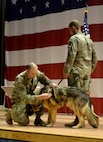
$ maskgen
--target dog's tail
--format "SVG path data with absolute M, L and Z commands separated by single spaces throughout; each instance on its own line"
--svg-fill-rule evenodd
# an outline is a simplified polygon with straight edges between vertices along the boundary
M 92 127 L 97 128 L 98 128 L 99 122 L 99 116 L 94 112 L 94 108 L 92 104 L 91 107 L 89 106 L 86 111 L 86 115 L 88 122 Z

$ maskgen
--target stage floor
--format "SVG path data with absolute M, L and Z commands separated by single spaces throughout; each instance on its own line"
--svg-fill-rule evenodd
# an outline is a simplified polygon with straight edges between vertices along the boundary
M 85 128 L 77 129 L 68 128 L 64 126 L 64 124 L 70 122 L 74 120 L 75 116 L 71 116 L 67 114 L 59 114 L 58 112 L 56 122 L 54 126 L 50 128 L 46 127 L 34 126 L 33 124 L 35 117 L 35 115 L 31 117 L 30 118 L 30 124 L 27 126 L 20 126 L 16 123 L 14 121 L 13 125 L 10 125 L 6 124 L 5 119 L 5 114 L 4 112 L 0 112 L 0 138 L 18 140 L 24 141 L 41 142 L 76 142 L 74 141 L 81 142 L 101 142 L 99 141 L 103 142 L 103 117 L 98 118 L 100 119 L 100 121 L 99 128 L 93 128 L 88 124 L 87 120 L 85 120 L 86 126 Z M 45 113 L 42 117 L 42 118 L 45 122 L 47 119 L 47 113 Z

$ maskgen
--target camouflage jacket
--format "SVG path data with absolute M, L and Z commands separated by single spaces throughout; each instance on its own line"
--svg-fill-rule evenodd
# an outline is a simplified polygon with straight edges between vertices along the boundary
M 38 72 L 36 76 L 32 79 L 28 79 L 27 76 L 26 72 L 25 71 L 16 76 L 15 83 L 14 82 L 14 87 L 11 99 L 13 104 L 23 102 L 27 104 L 34 104 L 36 101 L 35 95 L 31 95 L 36 87 L 39 81 L 41 84 L 48 85 L 51 83 L 51 82 L 49 78 L 45 76 L 45 74 L 39 71 Z
M 70 38 L 68 45 L 68 52 L 66 62 L 64 65 L 64 73 L 68 74 L 69 76 L 70 72 L 72 72 L 80 74 L 81 78 L 82 77 L 86 75 L 91 75 L 91 74 L 94 70 L 96 66 L 97 62 L 97 57 L 96 50 L 94 48 L 92 40 L 84 35 L 85 34 L 79 33 L 78 33 L 74 35 Z

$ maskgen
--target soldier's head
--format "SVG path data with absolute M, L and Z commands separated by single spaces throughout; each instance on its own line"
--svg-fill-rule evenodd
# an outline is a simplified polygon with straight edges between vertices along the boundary
M 34 63 L 32 62 L 28 64 L 27 67 L 26 71 L 28 79 L 29 78 L 34 78 L 37 74 L 38 70 L 38 66 Z
M 68 29 L 69 27 L 70 34 L 73 35 L 79 32 L 81 32 L 81 26 L 78 20 L 72 20 L 69 24 Z

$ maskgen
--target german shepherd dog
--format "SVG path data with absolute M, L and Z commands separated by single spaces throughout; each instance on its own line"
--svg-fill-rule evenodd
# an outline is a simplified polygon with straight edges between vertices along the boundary
M 43 107 L 47 109 L 48 111 L 48 120 L 46 126 L 51 127 L 53 126 L 56 120 L 56 117 L 57 109 L 65 105 L 71 109 L 72 109 L 74 113 L 77 117 L 78 118 L 78 122 L 76 124 L 73 122 L 66 124 L 67 126 L 71 126 L 73 128 L 80 128 L 85 127 L 85 118 L 87 118 L 89 124 L 94 128 L 98 128 L 99 122 L 99 117 L 98 115 L 94 113 L 93 106 L 91 103 L 91 99 L 90 98 L 87 94 L 80 90 L 74 87 L 57 87 L 54 89 L 52 89 L 48 86 L 41 88 L 40 94 L 45 93 L 52 93 L 52 95 L 48 100 L 44 100 L 41 102 Z M 33 107 L 32 108 L 33 110 Z M 35 109 L 34 110 L 35 112 Z

